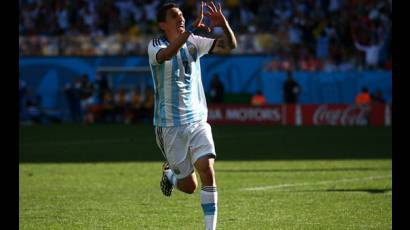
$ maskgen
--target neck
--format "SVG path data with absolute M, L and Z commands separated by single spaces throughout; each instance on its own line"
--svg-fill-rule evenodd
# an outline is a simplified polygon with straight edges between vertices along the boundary
M 169 42 L 171 42 L 177 39 L 180 34 L 176 33 L 165 33 L 165 37 L 167 38 Z

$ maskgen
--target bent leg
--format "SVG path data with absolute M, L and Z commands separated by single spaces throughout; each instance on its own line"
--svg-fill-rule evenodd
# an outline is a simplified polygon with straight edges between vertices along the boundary
M 190 175 L 182 179 L 178 179 L 176 182 L 176 188 L 181 191 L 186 193 L 190 194 L 194 193 L 196 188 L 197 188 L 197 181 L 195 173 L 193 173 Z
M 200 176 L 202 186 L 216 186 L 215 179 L 215 175 L 213 167 L 214 163 L 214 158 L 210 156 L 204 156 L 196 161 L 195 163 L 195 167 L 197 170 Z M 188 176 L 184 178 L 173 181 L 172 182 L 178 190 L 190 194 L 194 193 L 198 185 L 197 179 L 195 173 L 193 173 Z

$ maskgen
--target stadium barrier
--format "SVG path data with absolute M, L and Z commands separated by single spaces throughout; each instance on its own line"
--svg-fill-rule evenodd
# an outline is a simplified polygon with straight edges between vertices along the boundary
M 391 106 L 388 104 L 377 104 L 369 106 L 360 106 L 345 104 L 320 104 L 298 105 L 269 105 L 257 107 L 246 105 L 242 105 L 210 104 L 208 110 L 208 121 L 212 124 L 228 124 L 251 125 L 278 125 L 301 126 L 318 126 L 322 125 L 335 126 L 391 126 Z
M 96 57 L 87 57 L 59 56 L 57 57 L 19 57 L 19 64 L 20 79 L 24 80 L 33 91 L 43 97 L 43 107 L 50 109 L 61 109 L 65 103 L 65 99 L 62 90 L 66 84 L 87 73 L 90 81 L 94 82 L 99 69 L 109 66 L 123 69 L 136 68 L 147 68 L 149 65 L 147 56 Z M 258 91 L 262 91 L 268 104 L 272 105 L 283 103 L 283 83 L 286 79 L 286 71 L 264 71 L 264 65 L 272 60 L 272 56 L 264 55 L 254 56 L 232 56 L 228 57 L 220 56 L 205 56 L 201 60 L 202 81 L 206 93 L 210 91 L 211 82 L 214 75 L 219 75 L 221 81 L 225 88 L 225 94 L 253 94 Z M 297 101 L 302 104 L 346 104 L 353 103 L 357 94 L 361 91 L 362 87 L 367 87 L 372 95 L 379 89 L 386 103 L 392 103 L 392 71 L 362 71 L 340 72 L 325 72 L 321 71 L 309 72 L 303 72 L 296 71 L 293 78 L 300 84 L 301 92 Z M 143 81 L 145 85 L 152 87 L 152 81 L 151 72 L 134 72 L 110 73 L 111 87 L 115 89 L 122 86 L 130 86 L 138 84 Z M 240 102 L 233 98 L 234 102 L 227 97 L 225 102 L 234 103 Z M 246 100 L 245 96 L 242 100 Z

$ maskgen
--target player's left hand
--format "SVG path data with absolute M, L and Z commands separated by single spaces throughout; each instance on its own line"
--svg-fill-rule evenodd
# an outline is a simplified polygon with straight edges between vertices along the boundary
M 206 25 L 205 24 L 203 21 L 204 16 L 203 11 L 203 7 L 204 9 L 205 4 L 202 0 L 201 3 L 201 5 L 200 12 L 198 16 L 195 21 L 194 21 L 192 25 L 196 28 L 208 30 L 206 31 L 211 32 L 211 28 L 210 28 Z
M 218 3 L 218 9 L 213 2 L 212 0 L 211 2 L 207 4 L 205 3 L 208 9 L 208 12 L 204 15 L 207 16 L 210 20 L 211 23 L 210 27 L 212 28 L 217 27 L 221 27 L 225 25 L 226 21 L 226 20 L 222 12 L 221 5 L 222 4 Z

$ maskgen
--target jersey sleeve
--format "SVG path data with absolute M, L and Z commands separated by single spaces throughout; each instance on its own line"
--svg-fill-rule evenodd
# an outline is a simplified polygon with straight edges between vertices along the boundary
M 195 35 L 193 35 L 189 37 L 189 40 L 195 44 L 196 45 L 199 52 L 198 51 L 198 56 L 200 57 L 204 55 L 209 53 L 211 49 L 214 45 L 215 39 L 203 37 Z
M 161 64 L 157 62 L 157 53 L 162 49 L 167 48 L 167 46 L 162 42 L 158 39 L 155 39 L 155 38 L 151 40 L 148 46 L 148 49 L 149 63 L 155 65 Z

